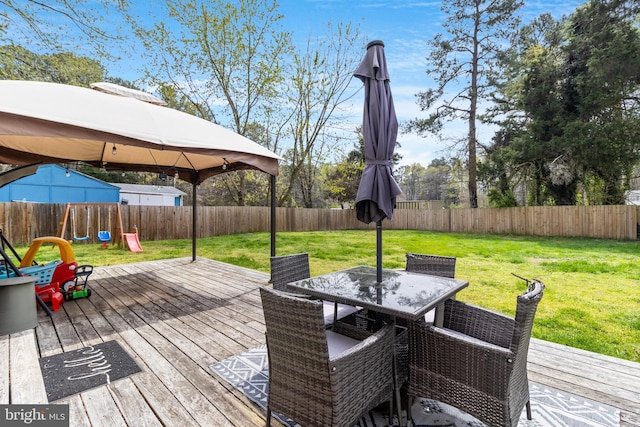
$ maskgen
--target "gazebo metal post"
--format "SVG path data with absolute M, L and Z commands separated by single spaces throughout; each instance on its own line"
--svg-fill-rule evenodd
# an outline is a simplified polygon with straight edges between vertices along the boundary
M 197 184 L 195 178 L 192 183 L 192 262 L 196 262 L 196 254 L 197 224 Z
M 271 204 L 271 257 L 276 256 L 276 223 L 277 225 L 276 216 L 276 175 L 270 175 L 271 199 L 270 206 Z

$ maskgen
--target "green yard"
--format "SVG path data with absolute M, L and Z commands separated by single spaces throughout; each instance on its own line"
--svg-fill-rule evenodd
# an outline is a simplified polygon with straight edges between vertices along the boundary
M 458 299 L 513 315 L 516 295 L 524 290 L 524 282 L 513 275 L 541 280 L 546 286 L 545 295 L 539 307 L 533 334 L 538 338 L 617 357 L 640 362 L 640 282 L 639 243 L 577 238 L 537 238 L 533 237 L 437 233 L 433 232 L 383 230 L 384 268 L 404 268 L 405 252 L 429 253 L 457 257 L 456 277 L 470 281 L 470 286 L 458 295 Z M 311 263 L 311 274 L 315 275 L 360 264 L 375 265 L 375 231 L 352 231 L 277 233 L 277 255 L 309 251 Z M 197 255 L 262 271 L 269 272 L 270 238 L 269 233 L 255 233 L 198 239 Z M 96 244 L 75 243 L 73 247 L 79 262 L 100 266 L 159 259 L 191 256 L 191 240 L 143 242 L 144 252 L 135 254 L 115 247 L 102 249 Z M 54 256 L 43 253 L 40 262 Z M 18 248 L 21 255 L 27 248 Z

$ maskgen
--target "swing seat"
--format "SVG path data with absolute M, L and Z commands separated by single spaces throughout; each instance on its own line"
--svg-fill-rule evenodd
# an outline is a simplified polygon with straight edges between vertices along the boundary
M 74 240 L 78 241 L 82 241 L 87 240 L 89 239 L 89 235 L 85 235 L 87 236 L 74 236 Z
M 98 231 L 98 232 L 97 236 L 99 241 L 104 242 L 109 242 L 111 239 L 111 235 L 109 231 Z

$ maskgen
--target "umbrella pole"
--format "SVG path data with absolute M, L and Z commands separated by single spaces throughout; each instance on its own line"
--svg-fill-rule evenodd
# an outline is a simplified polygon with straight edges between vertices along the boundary
M 376 281 L 377 279 L 376 293 L 377 303 L 382 305 L 382 220 L 376 221 Z M 377 328 L 381 328 L 383 325 L 383 318 L 382 313 L 378 312 L 376 314 L 376 320 Z
M 377 279 L 378 284 L 382 283 L 382 220 L 376 221 L 376 257 Z

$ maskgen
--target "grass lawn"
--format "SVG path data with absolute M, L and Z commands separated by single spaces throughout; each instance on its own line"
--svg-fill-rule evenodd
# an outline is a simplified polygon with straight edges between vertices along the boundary
M 495 235 L 449 234 L 432 232 L 383 230 L 383 264 L 385 268 L 404 268 L 406 251 L 457 257 L 456 277 L 470 281 L 469 287 L 457 295 L 458 299 L 508 314 L 514 315 L 517 295 L 525 290 L 525 283 L 512 274 L 542 281 L 546 286 L 545 294 L 539 306 L 533 333 L 537 338 L 634 361 L 640 362 L 640 282 L 639 243 L 579 238 L 545 238 Z M 277 233 L 277 255 L 309 251 L 312 276 L 357 265 L 375 265 L 375 231 L 350 231 Z M 196 255 L 267 272 L 269 272 L 270 236 L 267 232 L 198 239 Z M 73 247 L 79 263 L 101 266 L 161 259 L 191 256 L 191 240 L 143 242 L 143 253 L 133 253 L 112 246 L 102 250 L 98 244 L 75 243 Z M 44 262 L 57 255 L 48 255 L 43 247 L 37 261 Z M 16 248 L 21 255 L 27 248 Z

